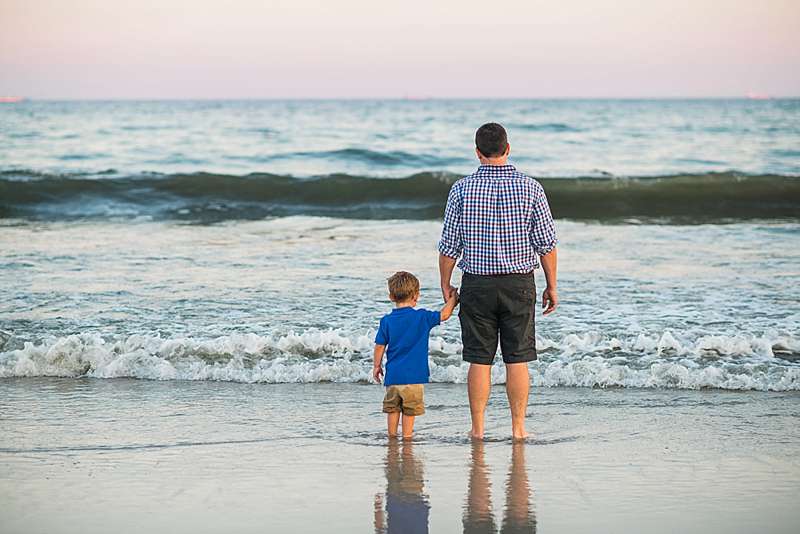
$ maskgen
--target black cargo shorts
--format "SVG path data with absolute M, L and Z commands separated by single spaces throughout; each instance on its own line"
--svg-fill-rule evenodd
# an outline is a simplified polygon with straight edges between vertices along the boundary
M 533 361 L 537 359 L 534 318 L 536 295 L 534 274 L 476 275 L 464 273 L 460 291 L 460 306 L 459 317 L 461 325 L 463 348 L 463 360 L 472 363 L 491 365 L 497 352 L 498 334 L 504 363 L 517 363 Z

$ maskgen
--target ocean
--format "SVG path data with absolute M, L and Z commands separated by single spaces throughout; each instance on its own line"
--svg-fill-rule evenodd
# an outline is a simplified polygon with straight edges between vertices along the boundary
M 792 531 L 800 519 L 791 499 L 800 487 L 800 170 L 800 100 L 705 100 L 321 101 L 33 101 L 0 105 L 0 482 L 0 531 L 129 531 L 177 520 L 174 531 L 203 532 L 223 524 L 241 530 L 318 531 L 324 524 L 292 500 L 310 492 L 333 521 L 330 532 L 371 531 L 393 487 L 410 487 L 425 503 L 415 508 L 435 532 L 471 531 L 493 518 L 473 516 L 474 488 L 484 478 L 528 488 L 525 499 L 505 510 L 521 531 L 574 532 L 592 528 L 662 531 L 679 515 L 683 531 Z M 502 387 L 493 388 L 485 454 L 465 438 L 469 420 L 458 320 L 452 319 L 431 333 L 430 413 L 418 420 L 414 450 L 385 448 L 380 388 L 369 381 L 374 333 L 380 317 L 391 309 L 385 279 L 398 269 L 412 271 L 421 279 L 421 307 L 440 307 L 436 249 L 448 187 L 476 167 L 473 131 L 488 120 L 508 127 L 512 164 L 541 181 L 549 198 L 559 234 L 559 310 L 537 320 L 538 361 L 533 364 L 529 427 L 535 434 L 522 469 L 507 442 L 507 411 Z M 496 523 L 501 525 L 503 490 L 495 490 Z M 257 494 L 276 503 L 255 513 Z M 334 498 L 344 472 L 351 491 Z M 504 383 L 504 366 L 496 364 L 492 382 Z M 155 511 L 150 517 L 130 522 L 144 507 Z M 711 521 L 718 509 L 731 511 L 721 523 Z M 667 483 L 684 497 L 657 492 Z M 242 513 L 227 524 L 216 514 Z
M 395 270 L 411 270 L 422 278 L 422 306 L 439 307 L 435 249 L 448 185 L 476 167 L 472 139 L 476 125 L 491 119 L 507 124 L 514 164 L 542 181 L 549 196 L 561 239 L 561 310 L 538 324 L 540 361 L 533 366 L 535 385 L 800 390 L 800 101 L 433 101 L 31 102 L 0 107 L 0 258 L 1 376 L 121 377 L 259 382 L 367 382 L 376 320 L 389 308 L 384 280 Z M 434 381 L 464 382 L 456 319 L 434 333 L 432 363 Z

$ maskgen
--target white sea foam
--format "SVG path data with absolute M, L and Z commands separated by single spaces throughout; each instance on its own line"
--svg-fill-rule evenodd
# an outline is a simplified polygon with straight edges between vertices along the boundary
M 279 336 L 240 334 L 208 339 L 133 335 L 125 338 L 107 339 L 95 334 L 54 337 L 0 353 L 0 377 L 29 377 L 40 376 L 109 378 L 124 377 L 159 380 L 207 380 L 274 383 L 314 382 L 361 382 L 370 380 L 372 333 L 349 334 L 338 330 L 311 330 Z M 775 391 L 800 390 L 800 364 L 775 356 L 775 351 L 800 355 L 800 339 L 792 335 L 769 332 L 758 335 L 710 335 L 693 338 L 666 332 L 654 334 L 640 334 L 626 338 L 607 337 L 595 332 L 567 335 L 560 339 L 539 338 L 540 361 L 531 364 L 532 382 L 538 386 L 598 387 L 655 387 L 685 389 L 710 388 Z M 460 344 L 435 336 L 431 341 L 431 377 L 434 382 L 465 383 L 468 365 L 460 360 Z M 493 382 L 502 383 L 505 379 L 503 365 L 493 367 Z

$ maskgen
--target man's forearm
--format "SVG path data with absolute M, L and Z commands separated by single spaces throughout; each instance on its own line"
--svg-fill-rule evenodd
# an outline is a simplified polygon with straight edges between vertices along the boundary
M 547 286 L 555 289 L 557 286 L 557 265 L 558 261 L 557 256 L 557 248 L 553 248 L 548 254 L 540 257 L 540 262 L 546 278 Z
M 443 291 L 450 287 L 452 274 L 456 264 L 456 259 L 440 253 L 439 256 L 439 261 L 440 283 Z

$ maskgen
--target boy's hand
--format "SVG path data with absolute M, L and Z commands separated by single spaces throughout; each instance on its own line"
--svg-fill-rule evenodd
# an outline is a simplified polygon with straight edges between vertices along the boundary
M 373 368 L 373 378 L 376 383 L 380 384 L 384 372 L 381 366 L 378 366 Z

